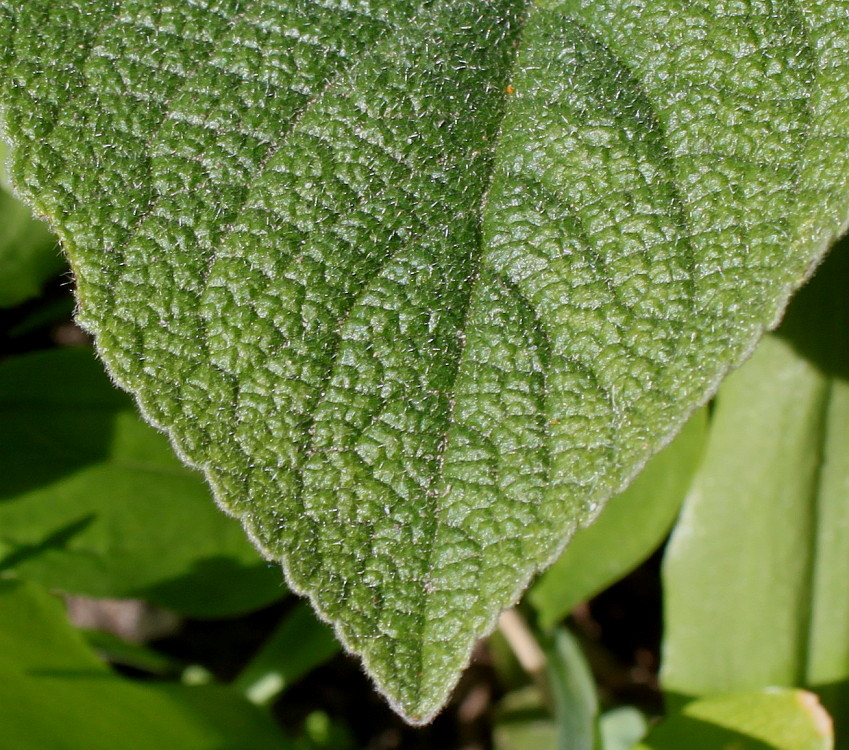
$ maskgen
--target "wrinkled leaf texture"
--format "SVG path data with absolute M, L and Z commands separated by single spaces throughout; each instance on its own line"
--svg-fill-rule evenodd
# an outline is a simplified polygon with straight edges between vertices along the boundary
M 78 280 L 79 321 L 92 332 L 113 378 L 136 395 L 148 419 L 168 431 L 183 458 L 204 469 L 222 506 L 239 517 L 267 557 L 281 560 L 291 587 L 307 594 L 401 714 L 416 723 L 428 720 L 444 703 L 475 642 L 608 496 L 622 487 L 748 352 L 843 226 L 847 213 L 848 0 L 181 0 L 0 0 L 1 108 L 15 186 L 60 235 Z

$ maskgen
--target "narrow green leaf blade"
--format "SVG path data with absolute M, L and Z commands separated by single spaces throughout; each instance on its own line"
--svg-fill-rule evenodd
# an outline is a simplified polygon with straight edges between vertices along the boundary
M 77 275 L 81 320 L 97 337 L 102 357 L 152 421 L 169 431 L 182 456 L 205 470 L 221 503 L 240 518 L 267 556 L 282 560 L 293 588 L 305 592 L 403 715 L 424 722 L 443 704 L 476 640 L 611 494 L 621 489 L 753 345 L 845 223 L 849 206 L 847 128 L 849 0 L 802 0 L 754 5 L 741 16 L 738 2 L 659 0 L 365 0 L 354 8 L 336 0 L 203 0 L 162 5 L 151 0 L 0 0 L 0 62 L 7 71 L 0 102 L 17 187 L 58 231 Z
M 254 703 L 261 705 L 268 704 L 284 690 L 303 676 L 335 655 L 339 649 L 339 645 L 326 625 L 317 621 L 307 605 L 303 604 L 297 607 L 286 616 L 235 680 L 234 686 Z
M 849 299 L 846 294 L 849 277 L 849 244 L 845 240 L 836 248 L 830 261 L 824 266 L 822 283 L 812 287 L 806 301 L 818 311 L 799 316 L 794 330 L 784 330 L 785 336 L 807 360 L 813 360 L 827 378 L 828 396 L 823 405 L 823 433 L 820 437 L 821 456 L 816 484 L 815 535 L 811 542 L 813 555 L 810 590 L 810 614 L 805 673 L 805 684 L 815 690 L 835 721 L 837 747 L 842 750 L 849 747 L 849 594 L 846 583 L 849 579 L 849 335 Z
M 162 654 L 151 647 L 135 642 L 128 641 L 115 634 L 101 630 L 80 630 L 88 646 L 110 664 L 128 667 L 160 677 L 178 677 L 185 668 L 185 664 L 178 660 Z
M 564 628 L 558 628 L 554 633 L 546 650 L 547 660 L 547 673 L 553 698 L 557 728 L 556 750 L 596 750 L 598 741 L 597 728 L 598 708 L 595 681 L 577 640 Z
M 493 728 L 493 745 L 495 750 L 536 750 L 540 748 L 555 748 L 558 738 L 557 726 L 550 713 L 544 708 L 541 694 L 536 686 L 527 686 L 521 689 L 511 692 L 504 696 L 498 705 Z
M 849 305 L 845 291 L 849 278 L 849 246 L 844 241 L 792 305 L 779 332 L 766 338 L 750 361 L 724 384 L 719 397 L 706 455 L 668 549 L 664 565 L 666 631 L 663 683 L 674 699 L 775 685 L 804 686 L 817 691 L 841 728 L 849 713 L 849 594 L 846 583 L 849 572 L 849 512 L 847 502 L 849 438 L 849 349 L 846 335 Z
M 716 750 L 720 748 L 739 750 L 833 750 L 834 740 L 830 718 L 819 704 L 815 695 L 799 690 L 772 689 L 759 692 L 744 692 L 708 697 L 689 704 L 680 714 L 675 714 L 658 724 L 634 750 L 679 750 L 685 747 L 689 750 Z

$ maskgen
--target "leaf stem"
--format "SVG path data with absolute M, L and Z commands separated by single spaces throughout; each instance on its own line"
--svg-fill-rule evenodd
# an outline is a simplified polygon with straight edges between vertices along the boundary
M 540 692 L 544 705 L 554 716 L 555 710 L 555 704 L 547 673 L 548 665 L 547 657 L 527 622 L 517 609 L 513 608 L 502 612 L 499 619 L 498 627 L 522 667 L 530 677 Z

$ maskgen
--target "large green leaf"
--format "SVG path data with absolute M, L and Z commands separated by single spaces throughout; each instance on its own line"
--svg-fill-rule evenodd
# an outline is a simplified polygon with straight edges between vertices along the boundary
M 0 546 L 0 569 L 14 569 L 19 575 L 56 589 L 98 597 L 142 597 L 184 614 L 209 617 L 231 615 L 263 606 L 287 593 L 278 570 L 261 561 L 235 521 L 215 510 L 201 476 L 183 466 L 171 451 L 166 439 L 140 420 L 127 396 L 112 387 L 90 351 L 69 349 L 39 353 L 4 361 L 0 366 Z
M 117 747 L 127 750 L 158 750 L 165 747 L 186 750 L 221 750 L 225 748 L 249 747 L 253 750 L 284 750 L 291 746 L 278 731 L 269 717 L 234 692 L 221 687 L 190 687 L 163 683 L 149 684 L 135 683 L 111 673 L 85 644 L 80 634 L 72 629 L 59 601 L 33 584 L 0 579 L 0 750 L 110 750 Z
M 355 4 L 337 0 L 0 0 L 0 64 L 7 70 L 0 97 L 5 133 L 14 146 L 12 174 L 22 194 L 58 231 L 77 275 L 80 321 L 92 332 L 115 379 L 136 394 L 150 420 L 169 431 L 182 456 L 205 470 L 221 503 L 241 519 L 266 555 L 282 560 L 292 587 L 307 593 L 394 704 L 412 722 L 426 721 L 444 702 L 475 641 L 605 499 L 624 485 L 752 346 L 847 220 L 849 0 L 700 0 L 364 0 Z
M 777 685 L 815 688 L 838 723 L 838 746 L 849 748 L 849 437 L 849 296 L 849 243 L 843 241 L 812 282 L 793 303 L 779 333 L 766 337 L 752 359 L 726 382 L 720 392 L 706 455 L 671 541 L 664 563 L 666 622 L 664 685 L 674 699 Z

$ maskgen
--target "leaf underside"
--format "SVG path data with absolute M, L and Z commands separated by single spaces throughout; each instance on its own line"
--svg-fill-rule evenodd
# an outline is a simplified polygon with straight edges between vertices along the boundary
M 95 334 L 107 368 L 188 461 L 204 469 L 222 506 L 239 517 L 267 557 L 282 560 L 290 585 L 310 597 L 399 712 L 415 723 L 426 721 L 443 705 L 476 640 L 607 497 L 622 487 L 753 345 L 846 222 L 848 201 L 849 0 L 570 0 L 532 4 L 518 0 L 92 0 L 0 0 L 0 102 L 16 188 L 58 231 L 77 275 L 80 322 Z

